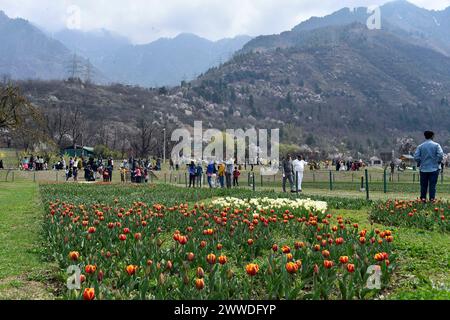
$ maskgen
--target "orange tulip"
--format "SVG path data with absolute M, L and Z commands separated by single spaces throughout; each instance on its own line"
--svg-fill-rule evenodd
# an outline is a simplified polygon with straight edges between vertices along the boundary
M 195 257 L 194 253 L 190 252 L 187 254 L 187 260 L 191 262 L 193 261 Z
M 94 265 L 87 265 L 86 264 L 85 271 L 87 274 L 91 274 L 95 273 L 96 269 L 96 266 Z
M 203 278 L 199 278 L 195 280 L 195 285 L 197 289 L 197 290 L 201 290 L 204 289 L 205 285 L 204 279 Z
M 212 265 L 216 263 L 216 257 L 215 255 L 211 253 L 212 254 L 208 254 L 207 259 L 206 259 L 208 263 Z
M 131 276 L 135 274 L 138 268 L 137 266 L 133 265 L 128 265 L 126 268 L 126 272 Z
M 93 288 L 85 288 L 83 294 L 83 299 L 89 301 L 94 300 L 95 298 L 95 289 Z
M 330 256 L 330 252 L 328 250 L 324 250 L 323 249 L 322 254 L 324 258 L 328 258 Z
M 348 256 L 341 256 L 339 259 L 340 263 L 344 264 L 348 263 L 349 259 Z
M 295 274 L 298 271 L 299 267 L 297 264 L 298 263 L 291 262 L 287 262 L 289 263 L 286 263 L 285 267 L 287 272 L 291 274 Z
M 220 256 L 219 256 L 218 260 L 221 265 L 222 265 L 226 264 L 228 260 L 226 256 L 222 255 Z
M 69 259 L 74 260 L 72 261 L 76 261 L 78 260 L 80 256 L 79 252 L 73 251 L 74 252 L 70 252 L 69 255 Z
M 324 264 L 323 262 L 325 268 L 328 269 L 332 268 L 334 264 L 333 261 L 328 260 L 324 260 Z
M 247 274 L 251 276 L 255 276 L 259 271 L 259 266 L 257 264 L 251 263 L 246 266 L 246 270 Z
M 88 232 L 90 234 L 91 234 L 95 233 L 96 229 L 95 227 L 89 227 Z
M 185 245 L 188 241 L 187 237 L 185 236 L 180 236 L 178 240 L 178 241 L 181 245 Z
M 291 251 L 290 247 L 285 245 L 285 246 L 282 247 L 282 252 L 285 254 L 287 254 L 291 252 Z

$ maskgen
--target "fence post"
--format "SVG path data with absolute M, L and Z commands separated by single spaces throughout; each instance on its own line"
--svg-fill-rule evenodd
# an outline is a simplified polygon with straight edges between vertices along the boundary
M 251 178 L 251 174 L 252 173 L 248 172 L 248 186 L 251 186 L 251 181 L 250 183 Z
M 444 184 L 444 170 L 441 170 L 441 184 Z
M 415 173 L 413 173 L 413 183 L 415 183 Z
M 298 183 L 299 179 L 299 173 L 300 172 L 296 171 L 295 180 L 295 184 L 297 196 L 299 193 Z
M 386 195 L 387 191 L 387 173 L 385 168 L 383 177 L 384 187 L 384 192 Z
M 164 181 L 166 185 L 167 182 L 167 173 L 165 173 L 164 176 Z
M 185 186 L 188 187 L 187 178 L 187 173 L 185 173 Z
M 56 182 L 59 182 L 59 177 L 57 169 L 56 172 Z
M 260 172 L 261 186 L 262 188 L 263 186 L 263 176 Z
M 255 177 L 255 173 L 253 173 L 252 176 L 253 191 L 256 191 Z
M 12 171 L 12 182 L 16 181 L 15 180 L 15 173 L 16 172 Z
M 368 171 L 369 170 L 365 169 L 365 173 L 366 187 L 366 198 L 368 201 L 370 197 L 369 194 L 369 184 L 368 175 Z
M 36 182 L 36 171 L 34 171 L 33 174 L 33 182 Z
M 330 191 L 334 190 L 333 189 L 333 183 L 332 179 L 333 181 L 333 176 L 331 170 L 329 172 L 329 183 Z

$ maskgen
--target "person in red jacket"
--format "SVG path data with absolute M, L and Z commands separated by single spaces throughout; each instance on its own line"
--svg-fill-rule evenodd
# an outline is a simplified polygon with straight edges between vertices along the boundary
M 234 187 L 239 186 L 239 180 L 240 172 L 236 166 L 233 172 L 233 185 Z

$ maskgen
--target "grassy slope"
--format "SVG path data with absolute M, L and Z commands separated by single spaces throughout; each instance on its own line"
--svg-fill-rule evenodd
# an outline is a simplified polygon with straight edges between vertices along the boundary
M 0 241 L 2 244 L 0 247 L 0 299 L 28 299 L 51 298 L 50 294 L 43 283 L 49 280 L 47 275 L 51 271 L 49 266 L 45 262 L 41 261 L 39 232 L 40 228 L 42 210 L 41 210 L 37 184 L 25 183 L 12 184 L 0 183 Z

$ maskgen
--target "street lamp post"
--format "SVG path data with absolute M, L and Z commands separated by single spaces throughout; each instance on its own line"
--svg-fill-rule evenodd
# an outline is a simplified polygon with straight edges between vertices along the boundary
M 163 142 L 163 163 L 166 164 L 166 128 L 163 128 L 164 141 Z

